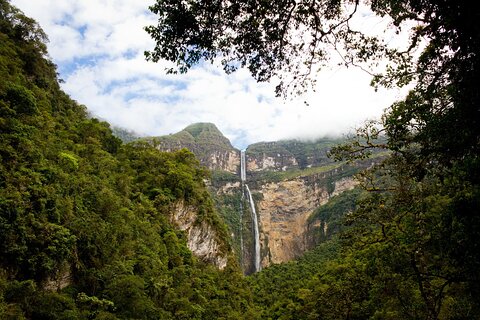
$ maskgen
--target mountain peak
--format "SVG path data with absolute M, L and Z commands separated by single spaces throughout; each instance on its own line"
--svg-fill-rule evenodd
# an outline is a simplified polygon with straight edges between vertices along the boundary
M 235 173 L 237 172 L 237 166 L 236 162 L 240 162 L 239 155 L 239 151 L 232 146 L 228 138 L 224 136 L 214 123 L 195 123 L 188 126 L 182 130 L 176 133 L 164 136 L 146 139 L 155 139 L 155 144 L 160 150 L 167 151 L 177 150 L 185 147 L 195 154 L 203 165 L 213 170 L 218 170 L 218 169 Z
M 199 137 L 202 133 L 208 132 L 210 134 L 217 134 L 221 136 L 224 136 L 214 123 L 206 123 L 200 122 L 202 123 L 195 123 L 188 126 L 181 131 L 186 131 L 192 135 L 195 138 Z
M 217 127 L 214 123 L 195 123 L 188 126 L 181 131 L 173 135 L 179 138 L 186 135 L 190 136 L 193 140 L 196 145 L 205 147 L 208 146 L 213 147 L 217 149 L 219 148 L 223 150 L 232 150 L 234 149 L 230 142 Z M 185 147 L 189 148 L 188 146 Z

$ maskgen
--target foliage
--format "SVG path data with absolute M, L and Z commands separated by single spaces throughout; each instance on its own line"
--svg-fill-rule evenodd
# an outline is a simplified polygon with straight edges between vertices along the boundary
M 0 319 L 128 319 L 238 319 L 243 314 L 254 320 L 257 313 L 248 288 L 234 260 L 222 271 L 197 259 L 187 247 L 186 235 L 169 222 L 174 203 L 181 202 L 198 209 L 197 223 L 207 222 L 217 233 L 217 240 L 221 245 L 219 254 L 230 256 L 230 245 L 224 223 L 214 210 L 213 204 L 204 183 L 207 173 L 191 153 L 185 150 L 168 153 L 159 151 L 147 143 L 122 144 L 113 134 L 108 124 L 89 117 L 85 108 L 72 100 L 59 88 L 54 65 L 46 58 L 45 35 L 34 21 L 26 17 L 6 0 L 0 0 L 0 292 Z
M 336 261 L 339 257 L 339 248 L 337 240 L 332 240 L 321 244 L 313 250 L 307 253 L 298 260 L 271 266 L 249 277 L 249 279 L 254 291 L 254 295 L 257 304 L 263 306 L 262 318 L 267 319 L 307 319 L 306 315 L 300 312 L 305 300 L 305 295 L 313 286 L 313 281 L 318 278 L 319 274 L 324 272 L 330 261 Z M 312 295 L 311 299 L 313 304 L 316 300 Z M 311 318 L 315 318 L 312 314 Z
M 420 180 L 409 178 L 411 168 L 401 156 L 392 156 L 382 167 L 370 174 L 365 174 L 364 180 L 365 187 L 373 192 L 360 203 L 359 209 L 350 218 L 352 223 L 356 225 L 355 234 L 348 235 L 353 249 L 358 248 L 367 253 L 369 258 L 376 258 L 376 267 L 382 272 L 387 269 L 387 274 L 394 275 L 401 281 L 412 284 L 410 289 L 417 298 L 415 304 L 407 308 L 403 306 L 401 310 L 410 317 L 419 313 L 423 318 L 433 319 L 453 317 L 462 307 L 469 313 L 478 308 L 478 301 L 472 298 L 472 293 L 478 291 L 478 272 L 473 270 L 478 267 L 478 257 L 470 249 L 477 246 L 476 233 L 471 227 L 478 225 L 478 218 L 473 214 L 478 208 L 478 188 L 463 180 L 458 180 L 460 172 L 443 172 L 445 180 L 441 181 L 438 176 L 431 174 Z M 388 297 L 399 307 L 403 299 L 407 299 L 409 293 L 399 291 Z M 469 242 L 468 248 L 461 244 Z
M 168 151 L 178 150 L 184 148 L 188 149 L 195 154 L 202 164 L 206 164 L 210 163 L 212 154 L 237 152 L 232 146 L 230 142 L 218 129 L 214 124 L 208 123 L 197 123 L 188 126 L 179 132 L 172 134 L 158 137 L 148 138 L 144 138 L 137 140 L 143 142 L 147 142 L 161 150 Z
M 113 125 L 111 129 L 113 134 L 113 135 L 121 140 L 123 141 L 121 142 L 127 143 L 140 139 L 140 136 L 133 131 L 128 130 L 120 127 L 114 126 Z
M 229 140 L 225 137 L 223 135 L 214 124 L 208 123 L 197 123 L 188 126 L 179 132 L 171 135 L 154 138 L 153 143 L 161 145 L 165 143 L 165 147 L 169 147 L 173 149 L 179 149 L 175 145 L 180 145 L 192 151 L 197 151 L 195 146 L 199 146 L 198 151 L 204 151 L 209 148 L 216 148 L 229 151 L 233 149 Z
M 233 182 L 238 181 L 238 175 L 227 171 L 221 170 L 212 170 L 211 173 L 211 182 L 213 186 L 218 186 L 226 183 L 227 182 Z
M 203 182 L 207 174 L 189 151 L 161 153 L 149 142 L 139 141 L 126 146 L 113 136 L 108 124 L 88 117 L 85 108 L 75 103 L 59 88 L 54 66 L 46 57 L 45 35 L 36 23 L 4 0 L 0 2 L 0 318 L 27 319 L 112 319 L 119 318 L 162 319 L 479 319 L 480 309 L 479 161 L 478 56 L 479 38 L 478 13 L 466 2 L 442 1 L 369 1 L 373 13 L 390 16 L 398 27 L 409 18 L 419 22 L 410 37 L 413 49 L 424 36 L 427 46 L 415 62 L 410 59 L 411 50 L 403 53 L 385 48 L 379 41 L 352 31 L 347 23 L 360 2 L 328 1 L 179 2 L 158 0 L 151 10 L 160 14 L 159 27 L 148 28 L 160 46 L 149 57 L 154 60 L 165 57 L 178 62 L 180 71 L 185 71 L 201 58 L 212 59 L 222 54 L 226 71 L 247 65 L 259 80 L 268 80 L 282 68 L 303 81 L 313 63 L 324 60 L 326 50 L 321 44 L 344 45 L 346 62 L 355 63 L 386 55 L 398 64 L 373 80 L 382 85 L 404 84 L 416 78 L 418 83 L 405 99 L 394 104 L 385 114 L 380 127 L 373 123 L 359 130 L 356 142 L 332 150 L 335 156 L 347 160 L 365 157 L 370 150 L 389 149 L 389 158 L 359 176 L 365 192 L 356 202 L 356 210 L 346 216 L 348 226 L 297 261 L 272 266 L 245 280 L 233 260 L 222 272 L 197 260 L 187 248 L 185 236 L 168 221 L 172 203 L 183 201 L 198 208 L 200 220 L 210 222 L 224 239 L 228 233 L 216 214 Z M 212 132 L 208 127 L 193 127 L 181 134 L 184 139 L 210 139 Z M 305 53 L 306 71 L 291 59 Z M 307 38 L 296 37 L 294 29 L 314 31 Z M 324 218 L 333 218 L 335 207 L 317 214 Z M 352 204 L 337 200 L 338 209 Z M 227 240 L 222 250 L 229 251 Z
M 241 235 L 242 229 L 241 222 L 242 224 L 241 215 L 241 196 L 239 192 L 231 192 L 233 193 L 220 196 L 212 194 L 217 210 L 222 217 L 229 229 L 231 237 L 231 241 L 233 245 L 234 252 L 239 256 L 242 251 L 241 246 Z M 241 263 L 241 257 L 239 257 L 238 262 Z
M 332 53 L 339 55 L 343 64 L 355 65 L 386 57 L 397 63 L 398 67 L 390 69 L 396 72 L 395 76 L 401 77 L 398 82 L 406 82 L 412 78 L 408 64 L 411 59 L 410 51 L 404 52 L 390 48 L 379 38 L 367 35 L 351 27 L 351 20 L 363 6 L 367 6 L 378 15 L 390 15 L 394 20 L 394 25 L 399 26 L 404 20 L 416 18 L 420 21 L 430 22 L 421 15 L 429 11 L 422 2 L 412 1 L 400 4 L 393 1 L 336 1 L 326 0 L 313 2 L 304 0 L 300 1 L 217 1 L 206 3 L 199 1 L 158 0 L 149 9 L 159 17 L 158 24 L 146 27 L 146 30 L 157 43 L 152 51 L 146 52 L 147 59 L 157 62 L 161 59 L 172 61 L 177 65 L 167 71 L 184 73 L 203 60 L 213 62 L 219 59 L 225 72 L 229 73 L 245 66 L 258 81 L 267 81 L 273 78 L 281 78 L 276 90 L 278 95 L 283 94 L 289 89 L 299 93 L 310 83 L 315 81 L 315 73 L 328 62 Z M 414 48 L 420 36 L 431 35 L 428 29 L 421 27 L 415 31 L 411 43 Z M 386 79 L 377 74 L 378 81 Z
M 220 60 L 226 73 L 245 66 L 259 82 L 280 77 L 277 94 L 284 94 L 290 90 L 300 92 L 313 81 L 317 70 L 335 53 L 348 66 L 373 67 L 386 57 L 387 64 L 383 72 L 373 74 L 372 84 L 385 87 L 413 85 L 408 95 L 388 108 L 379 123 L 371 122 L 359 130 L 352 143 L 332 149 L 333 157 L 343 160 L 364 159 L 374 150 L 383 149 L 391 152 L 386 161 L 361 175 L 362 186 L 369 194 L 358 203 L 358 208 L 349 218 L 350 226 L 345 234 L 342 253 L 312 278 L 311 285 L 307 285 L 276 301 L 280 311 L 269 309 L 271 318 L 454 319 L 478 318 L 480 263 L 478 239 L 479 210 L 480 98 L 478 87 L 480 72 L 480 38 L 479 13 L 473 2 L 440 0 L 426 1 L 413 0 L 339 1 L 198 1 L 158 0 L 150 8 L 159 18 L 157 25 L 145 28 L 156 41 L 156 47 L 145 55 L 151 60 L 167 59 L 176 63 L 176 71 L 184 72 L 202 60 L 213 62 Z M 409 43 L 405 50 L 389 47 L 378 37 L 370 36 L 352 28 L 352 19 L 365 7 L 378 16 L 389 18 L 395 31 L 409 30 Z M 279 278 L 292 276 L 285 272 Z
M 338 195 L 334 196 L 325 204 L 316 209 L 308 218 L 308 229 L 306 235 L 315 244 L 323 242 L 345 231 L 345 220 L 351 213 L 355 211 L 358 199 L 360 199 L 362 194 L 362 190 L 358 188 L 354 188 L 354 189 L 346 191 Z

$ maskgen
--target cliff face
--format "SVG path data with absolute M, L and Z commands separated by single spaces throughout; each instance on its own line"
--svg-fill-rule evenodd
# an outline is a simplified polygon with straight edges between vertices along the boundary
M 262 247 L 266 249 L 262 261 L 262 266 L 267 266 L 272 263 L 278 263 L 290 260 L 300 255 L 306 250 L 306 246 L 303 236 L 308 216 L 312 213 L 315 208 L 317 203 L 326 201 L 327 197 L 326 193 L 320 190 L 308 186 L 300 179 L 274 183 L 269 183 L 261 186 L 260 192 L 262 196 L 262 200 L 258 204 L 261 229 L 261 237 Z
M 372 165 L 374 160 L 367 160 L 359 161 L 353 164 L 337 163 L 328 158 L 327 154 L 333 142 L 329 140 L 312 143 L 305 142 L 287 141 L 257 144 L 246 150 L 247 176 L 247 182 L 254 196 L 259 222 L 261 250 L 261 263 L 263 267 L 292 260 L 302 255 L 306 251 L 311 249 L 321 241 L 318 230 L 322 228 L 321 236 L 323 240 L 329 237 L 330 231 L 328 218 L 322 220 L 313 214 L 321 207 L 328 203 L 332 198 L 352 189 L 357 185 L 357 181 L 353 178 L 354 174 Z M 252 271 L 252 244 L 244 240 L 243 265 L 247 273 Z M 251 236 L 251 223 L 249 219 L 248 204 L 243 202 L 243 219 L 247 221 L 243 226 L 249 232 L 243 234 L 244 238 Z M 344 215 L 347 211 L 339 213 Z
M 205 262 L 210 263 L 222 269 L 227 265 L 228 253 L 222 250 L 222 240 L 218 233 L 218 231 L 205 221 L 198 221 L 198 209 L 191 205 L 187 205 L 182 201 L 175 203 L 172 209 L 172 214 L 170 215 L 170 219 L 180 230 L 185 231 L 187 238 L 187 244 L 190 250 L 200 259 Z
M 298 167 L 298 162 L 291 152 L 288 151 L 276 142 L 271 142 L 267 143 L 258 143 L 248 147 L 248 151 L 247 164 L 246 162 L 247 171 L 251 172 L 255 172 L 267 170 L 280 171 L 284 171 L 290 168 Z
M 299 166 L 295 158 L 287 155 L 278 154 L 275 156 L 269 156 L 264 154 L 260 157 L 252 157 L 248 158 L 247 165 L 247 171 L 258 171 L 267 170 L 284 171 L 289 168 Z
M 206 160 L 201 160 L 201 163 L 208 167 L 211 170 L 221 170 L 226 171 L 232 173 L 237 173 L 238 169 L 240 165 L 240 158 L 239 151 L 235 150 L 214 150 L 209 154 L 209 158 L 205 159 Z
M 333 162 L 327 155 L 328 150 L 333 146 L 341 142 L 342 140 L 325 138 L 314 142 L 305 142 L 294 140 L 290 140 L 271 142 L 263 142 L 250 145 L 247 150 L 247 169 L 250 171 L 261 171 L 265 170 L 282 171 L 293 169 L 302 169 L 320 166 Z
M 262 265 L 267 266 L 273 263 L 285 262 L 301 256 L 306 251 L 312 247 L 306 235 L 306 231 L 309 227 L 308 220 L 316 208 L 326 203 L 334 195 L 353 188 L 357 183 L 351 178 L 345 178 L 335 184 L 334 191 L 330 193 L 324 182 L 329 173 L 315 179 L 300 178 L 263 184 L 258 191 L 261 195 L 262 200 L 258 203 L 261 232 L 261 238 L 263 253 Z

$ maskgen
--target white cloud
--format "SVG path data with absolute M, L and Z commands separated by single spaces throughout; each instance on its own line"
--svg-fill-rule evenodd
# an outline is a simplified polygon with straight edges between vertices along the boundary
M 352 129 L 368 118 L 377 117 L 397 97 L 398 93 L 384 91 L 377 93 L 369 86 L 370 76 L 358 69 L 340 69 L 326 70 L 318 75 L 317 93 L 310 92 L 303 97 L 285 101 L 275 98 L 273 85 L 256 83 L 244 69 L 228 76 L 219 69 L 209 65 L 197 67 L 185 75 L 165 75 L 164 70 L 166 63 L 155 64 L 146 62 L 143 57 L 143 51 L 153 48 L 153 42 L 142 28 L 157 20 L 146 10 L 153 0 L 86 0 L 64 1 L 42 0 L 12 0 L 12 3 L 39 22 L 50 37 L 49 49 L 52 59 L 67 73 L 59 75 L 65 80 L 63 88 L 76 100 L 85 105 L 96 115 L 110 122 L 147 135 L 161 135 L 175 132 L 194 122 L 213 122 L 239 147 L 245 147 L 246 143 L 284 138 L 313 138 L 329 134 L 340 134 Z M 389 22 L 376 18 L 363 21 L 372 30 Z M 309 106 L 303 104 L 304 99 L 309 102 Z

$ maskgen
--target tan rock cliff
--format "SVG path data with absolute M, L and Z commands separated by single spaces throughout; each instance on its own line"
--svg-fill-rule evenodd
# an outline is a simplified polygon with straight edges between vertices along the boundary
M 235 150 L 229 151 L 215 151 L 211 153 L 208 161 L 202 161 L 202 164 L 206 165 L 210 170 L 221 170 L 226 171 L 232 173 L 237 173 L 240 165 L 240 156 L 239 152 Z
M 251 172 L 267 170 L 284 171 L 289 168 L 299 166 L 295 158 L 290 156 L 286 156 L 279 154 L 275 156 L 270 156 L 263 154 L 260 156 L 252 157 L 247 155 L 247 171 Z
M 211 263 L 218 267 L 219 269 L 223 269 L 227 264 L 228 253 L 222 252 L 221 248 L 222 244 L 219 236 L 216 230 L 209 224 L 205 221 L 198 222 L 197 219 L 198 215 L 198 211 L 196 207 L 190 205 L 186 205 L 183 201 L 178 201 L 173 207 L 173 211 L 170 217 L 172 223 L 174 223 L 180 230 L 185 231 L 187 238 L 187 244 L 190 250 L 200 259 L 206 262 Z
M 308 244 L 306 240 L 305 235 L 307 228 L 307 219 L 319 206 L 326 203 L 331 196 L 353 188 L 357 183 L 351 178 L 345 178 L 335 182 L 335 188 L 332 194 L 328 194 L 326 186 L 322 185 L 320 180 L 309 181 L 304 178 L 298 178 L 291 180 L 264 184 L 257 192 L 261 193 L 263 199 L 257 204 L 259 217 L 262 251 L 262 266 L 264 267 L 274 263 L 279 263 L 288 261 L 300 256 L 308 249 Z

